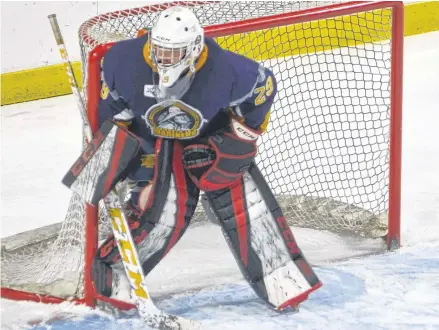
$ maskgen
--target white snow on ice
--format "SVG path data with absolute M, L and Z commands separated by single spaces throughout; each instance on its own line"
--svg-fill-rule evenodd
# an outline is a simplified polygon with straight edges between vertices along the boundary
M 402 198 L 402 248 L 395 252 L 324 264 L 319 250 L 305 251 L 318 266 L 314 269 L 324 285 L 305 302 L 298 313 L 278 315 L 265 307 L 242 279 L 217 227 L 210 225 L 196 227 L 188 231 L 177 247 L 187 252 L 187 259 L 182 259 L 174 251 L 150 274 L 151 290 L 161 307 L 170 312 L 202 321 L 203 329 L 433 329 L 439 329 L 439 174 L 439 131 L 437 127 L 439 120 L 439 32 L 405 38 L 404 75 Z M 63 220 L 71 192 L 61 184 L 60 180 L 79 154 L 81 126 L 73 95 L 2 107 L 1 112 L 1 237 L 7 236 Z M 138 319 L 126 317 L 115 318 L 103 312 L 69 304 L 51 305 L 1 300 L 2 329 L 83 329 L 145 329 Z M 186 291 L 201 288 L 192 293 Z

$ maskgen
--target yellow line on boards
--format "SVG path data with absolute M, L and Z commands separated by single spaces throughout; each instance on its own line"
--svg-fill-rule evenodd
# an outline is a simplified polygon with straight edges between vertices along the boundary
M 264 30 L 252 32 L 244 36 L 240 35 L 233 35 L 216 39 L 221 46 L 254 59 L 259 60 L 319 52 L 331 49 L 391 39 L 391 9 L 381 9 L 369 12 L 344 16 L 331 19 L 295 24 Z M 5 105 L 70 94 L 71 90 L 63 63 L 55 65 L 20 71 L 1 74 L 1 105 Z M 404 36 L 410 36 L 439 30 L 439 1 L 407 3 L 404 8 Z M 81 63 L 75 61 L 72 65 L 81 88 L 82 82 Z

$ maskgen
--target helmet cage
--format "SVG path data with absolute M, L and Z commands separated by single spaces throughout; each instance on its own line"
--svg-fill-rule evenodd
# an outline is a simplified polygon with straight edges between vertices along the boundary
M 182 61 L 184 61 L 188 53 L 188 47 L 182 47 L 176 48 L 174 47 L 170 48 L 161 46 L 151 42 L 151 58 L 153 62 L 157 67 L 170 68 L 177 65 Z
M 195 46 L 193 42 L 182 44 L 169 43 L 155 39 L 151 35 L 151 30 L 149 33 L 149 41 L 150 57 L 159 74 L 159 83 L 160 87 L 169 87 L 175 84 L 181 76 L 189 70 L 193 72 L 195 71 L 194 63 L 199 54 L 194 52 Z

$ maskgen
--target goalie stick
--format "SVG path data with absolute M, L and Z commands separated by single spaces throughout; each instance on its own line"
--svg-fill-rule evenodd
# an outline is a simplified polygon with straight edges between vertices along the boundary
M 123 257 L 122 260 L 126 274 L 130 282 L 133 294 L 136 300 L 136 305 L 140 315 L 147 325 L 159 329 L 180 330 L 190 330 L 200 329 L 200 325 L 198 322 L 169 314 L 157 308 L 150 296 L 145 282 L 145 278 L 138 254 L 137 249 L 132 237 L 128 222 L 122 210 L 120 201 L 116 190 L 114 188 L 104 199 L 105 206 L 108 208 L 111 219 L 112 229 L 120 252 Z M 89 143 L 92 139 L 92 130 L 86 114 L 86 110 L 84 102 L 79 91 L 78 85 L 67 52 L 55 13 L 48 16 L 62 59 L 69 77 L 69 82 L 80 112 L 86 136 Z

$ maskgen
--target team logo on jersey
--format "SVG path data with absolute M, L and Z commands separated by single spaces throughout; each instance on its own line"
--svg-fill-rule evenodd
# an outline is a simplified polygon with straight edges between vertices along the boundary
M 167 100 L 154 105 L 148 109 L 144 116 L 142 117 L 150 128 L 153 135 L 158 137 L 178 139 L 189 139 L 198 136 L 202 127 L 206 121 L 198 110 L 190 106 L 179 100 Z

